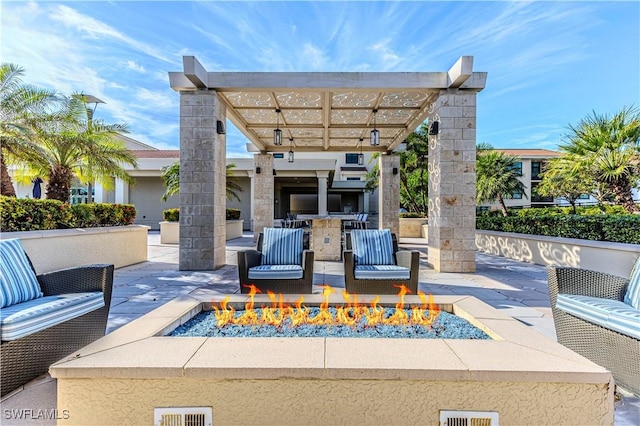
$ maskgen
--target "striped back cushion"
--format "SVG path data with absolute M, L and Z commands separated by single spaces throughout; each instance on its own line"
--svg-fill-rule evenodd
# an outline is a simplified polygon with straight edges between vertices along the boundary
M 262 249 L 262 265 L 299 265 L 302 263 L 303 241 L 303 228 L 265 228 Z
M 42 293 L 38 281 L 20 242 L 17 238 L 16 239 L 0 240 L 0 308 L 10 306 L 15 304 L 42 297 Z
M 391 233 L 389 229 L 383 229 L 381 230 L 355 230 L 351 231 L 351 238 L 354 260 L 356 265 L 391 265 L 395 264 L 394 259 Z
M 640 309 L 640 256 L 636 261 L 630 275 L 630 279 L 624 299 L 625 303 L 637 309 Z

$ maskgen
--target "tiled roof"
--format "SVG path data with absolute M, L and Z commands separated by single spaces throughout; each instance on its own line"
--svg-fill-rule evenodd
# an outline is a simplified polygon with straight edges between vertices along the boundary
M 132 150 L 132 153 L 137 156 L 135 157 L 142 158 L 179 158 L 180 150 Z

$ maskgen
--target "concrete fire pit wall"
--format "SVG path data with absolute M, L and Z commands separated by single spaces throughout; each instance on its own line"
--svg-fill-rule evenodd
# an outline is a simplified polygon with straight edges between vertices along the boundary
M 558 425 L 612 424 L 612 413 L 608 412 L 609 402 L 602 396 L 607 394 L 606 386 L 585 384 L 465 382 L 463 393 L 459 382 L 420 380 L 311 380 L 289 379 L 265 380 L 224 380 L 188 378 L 164 378 L 142 380 L 105 378 L 88 380 L 58 380 L 58 407 L 69 411 L 69 419 L 59 421 L 60 425 L 122 424 L 133 425 L 152 425 L 154 407 L 204 406 L 213 408 L 214 424 L 263 425 L 393 424 L 438 424 L 439 410 L 469 410 L 498 411 L 500 424 Z M 570 394 L 571 398 L 557 397 Z

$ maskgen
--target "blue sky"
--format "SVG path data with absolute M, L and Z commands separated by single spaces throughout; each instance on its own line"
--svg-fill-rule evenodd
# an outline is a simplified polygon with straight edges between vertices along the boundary
M 179 148 L 179 95 L 168 86 L 168 71 L 182 71 L 182 55 L 195 55 L 208 71 L 447 71 L 461 55 L 474 55 L 474 71 L 488 71 L 487 87 L 478 95 L 477 141 L 505 148 L 555 148 L 569 126 L 595 111 L 600 114 L 611 114 L 628 105 L 640 106 L 640 1 L 563 2 L 454 2 L 439 1 L 353 2 L 259 2 L 121 1 L 1 2 L 0 56 L 3 62 L 15 63 L 26 69 L 25 82 L 68 94 L 79 92 L 95 95 L 107 103 L 97 107 L 96 116 L 108 122 L 128 123 L 133 138 L 165 150 Z M 244 136 L 228 122 L 227 149 L 229 157 L 247 156 Z

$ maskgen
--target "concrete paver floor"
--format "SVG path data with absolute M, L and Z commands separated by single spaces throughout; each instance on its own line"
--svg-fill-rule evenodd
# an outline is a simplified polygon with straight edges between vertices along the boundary
M 208 296 L 240 292 L 237 276 L 237 251 L 255 247 L 252 235 L 228 241 L 226 248 L 226 265 L 215 271 L 177 271 L 178 249 L 176 245 L 162 245 L 157 232 L 149 232 L 148 261 L 116 270 L 107 332 L 111 332 L 123 325 L 145 314 L 180 295 L 187 294 Z M 438 273 L 428 267 L 426 261 L 427 251 L 426 240 L 418 238 L 404 238 L 400 240 L 400 247 L 419 250 L 421 267 L 419 285 L 422 291 L 436 295 L 457 294 L 466 294 L 474 296 L 555 340 L 555 331 L 548 296 L 546 272 L 545 267 L 477 253 L 477 270 L 476 274 L 456 273 Z M 55 418 L 74 414 L 65 412 L 63 407 L 57 407 L 56 394 L 56 380 L 44 375 L 5 397 L 1 402 L 0 425 L 55 425 Z M 344 275 L 342 263 L 316 261 L 314 267 L 314 292 L 321 292 L 320 285 L 326 284 L 336 287 L 344 287 Z M 625 393 L 615 406 L 615 426 L 640 425 L 640 399 Z

